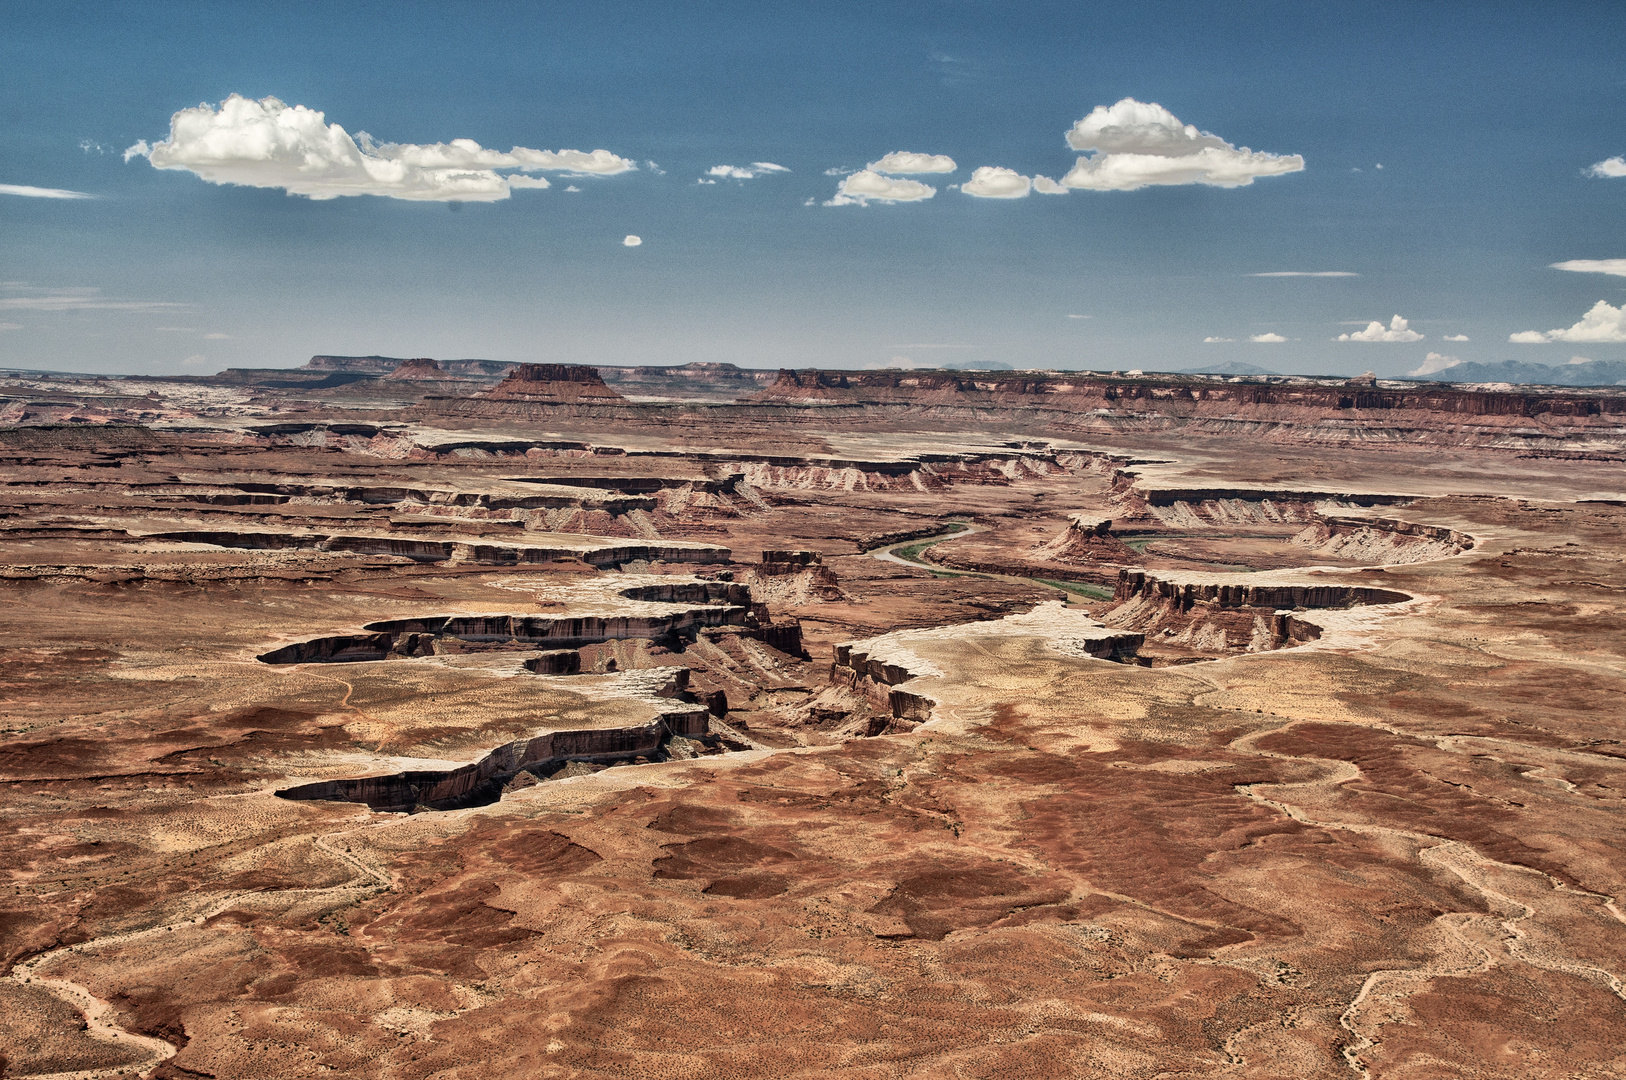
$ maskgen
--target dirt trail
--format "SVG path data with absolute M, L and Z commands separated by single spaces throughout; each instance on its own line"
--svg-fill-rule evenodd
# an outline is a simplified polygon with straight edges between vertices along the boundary
M 1361 1055 L 1381 1042 L 1382 1019 L 1364 1020 L 1367 1003 L 1380 999 L 1394 1004 L 1420 989 L 1429 980 L 1442 977 L 1463 977 L 1486 971 L 1497 963 L 1496 948 L 1504 948 L 1508 956 L 1541 968 L 1605 983 L 1615 995 L 1626 1002 L 1626 987 L 1615 973 L 1544 948 L 1527 947 L 1528 934 L 1519 924 L 1536 916 L 1538 909 L 1511 896 L 1491 880 L 1499 875 L 1541 879 L 1548 887 L 1548 895 L 1597 901 L 1615 920 L 1624 922 L 1612 896 L 1568 886 L 1546 872 L 1489 858 L 1467 844 L 1416 831 L 1365 823 L 1318 818 L 1284 800 L 1290 791 L 1331 790 L 1365 775 L 1355 763 L 1332 759 L 1276 753 L 1259 749 L 1255 744 L 1262 738 L 1294 726 L 1295 720 L 1248 734 L 1230 744 L 1232 749 L 1287 761 L 1313 762 L 1327 767 L 1327 775 L 1306 781 L 1236 785 L 1238 793 L 1307 826 L 1406 840 L 1419 847 L 1418 862 L 1432 869 L 1448 871 L 1484 898 L 1493 915 L 1449 911 L 1434 919 L 1462 950 L 1415 968 L 1372 971 L 1338 1020 L 1352 1038 L 1341 1050 L 1350 1070 L 1363 1077 L 1371 1075 Z M 1277 799 L 1261 794 L 1260 788 L 1274 789 Z M 1380 1014 L 1392 1013 L 1392 1007 L 1375 1010 Z
M 18 1080 L 95 1080 L 146 1072 L 178 1054 L 178 1048 L 164 1039 L 134 1033 L 112 1021 L 114 1007 L 80 983 L 38 974 L 65 957 L 92 955 L 102 949 L 202 925 L 211 918 L 233 907 L 272 906 L 278 901 L 355 894 L 351 904 L 393 887 L 393 878 L 348 851 L 330 846 L 333 839 L 368 829 L 387 827 L 399 822 L 389 821 L 312 835 L 312 847 L 352 869 L 357 876 L 340 885 L 264 892 L 247 889 L 224 894 L 193 917 L 140 930 L 110 934 L 47 951 L 17 964 L 4 978 L 20 986 L 46 990 L 84 1015 L 88 1037 L 123 1047 L 137 1046 L 146 1052 L 144 1058 L 120 1065 L 57 1073 L 7 1073 Z

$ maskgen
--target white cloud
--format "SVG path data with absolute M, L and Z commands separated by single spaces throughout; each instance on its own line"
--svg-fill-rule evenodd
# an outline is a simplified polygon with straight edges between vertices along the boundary
M 179 362 L 184 366 L 199 366 L 207 363 L 207 358 L 201 354 L 192 354 Z
M 213 332 L 203 335 L 206 340 L 230 340 L 231 336 L 223 333 Z
M 624 246 L 631 247 L 641 246 L 643 242 L 640 236 L 630 234 L 626 236 L 622 242 Z
M 931 198 L 936 194 L 936 189 L 919 181 L 888 177 L 867 169 L 847 176 L 841 183 L 835 196 L 826 202 L 826 206 L 867 205 L 869 199 L 887 203 L 920 201 Z
M 896 174 L 948 173 L 956 171 L 957 166 L 953 159 L 946 155 L 938 155 L 901 151 L 895 151 L 887 154 L 877 161 L 869 164 L 866 169 L 874 172 Z
M 523 174 L 536 171 L 561 171 L 577 174 L 612 175 L 636 169 L 635 163 L 607 151 L 539 150 L 515 146 L 508 153 L 484 148 L 469 138 L 434 144 L 377 143 L 363 131 L 352 137 L 339 124 L 326 124 L 324 113 L 301 106 L 289 106 L 272 96 L 255 102 L 234 93 L 216 109 L 206 104 L 174 113 L 168 138 L 151 146 L 142 140 L 125 151 L 125 160 L 145 155 L 155 168 L 190 171 L 212 183 L 274 188 L 320 200 L 356 195 L 373 195 L 420 201 L 495 201 L 508 198 L 513 188 L 547 188 L 547 180 Z M 501 175 L 497 169 L 520 171 Z
M 1332 278 L 1355 277 L 1360 276 L 1357 272 L 1339 271 L 1276 271 L 1255 273 L 1246 276 L 1266 278 L 1291 277 Z
M 1471 339 L 1466 335 L 1458 334 L 1456 335 L 1444 335 L 1441 340 L 1448 342 L 1467 342 Z
M 719 165 L 711 167 L 707 172 L 707 176 L 719 178 L 745 180 L 778 172 L 790 172 L 788 168 L 769 162 L 756 162 L 747 167 L 740 167 L 728 165 Z
M 1586 175 L 1596 178 L 1617 178 L 1626 177 L 1626 157 L 1615 156 L 1596 163 L 1585 170 Z
M 1510 335 L 1509 342 L 1530 344 L 1561 341 L 1577 343 L 1626 343 L 1626 305 L 1615 307 L 1601 300 L 1570 328 L 1555 329 L 1548 332 L 1526 331 Z
M 1273 332 L 1267 332 L 1250 336 L 1249 341 L 1253 343 L 1284 343 L 1289 340 L 1285 337 Z
M 563 190 L 568 193 L 579 193 L 583 190 L 574 184 L 570 184 Z
M 1257 177 L 1302 171 L 1305 163 L 1300 155 L 1279 155 L 1236 148 L 1219 137 L 1183 123 L 1163 106 L 1126 98 L 1109 107 L 1098 106 L 1067 133 L 1067 142 L 1073 149 L 1093 152 L 1093 156 L 1081 157 L 1060 183 L 1069 188 L 1095 190 L 1135 190 L 1152 185 L 1202 184 L 1223 187 L 1247 186 Z
M 23 328 L 22 324 L 11 322 L 0 322 L 0 331 L 6 331 L 22 329 Z
M 95 199 L 96 195 L 65 189 L 46 188 L 24 185 L 0 184 L 0 194 L 37 198 L 68 200 Z
M 99 154 L 106 154 L 106 148 L 96 141 L 88 139 L 83 139 L 78 144 L 80 149 L 87 154 L 93 152 Z
M 1549 265 L 1553 268 L 1574 272 L 1597 273 L 1615 276 L 1626 276 L 1626 259 L 1583 260 L 1570 260 Z
M 1041 194 L 1050 195 L 1059 195 L 1066 194 L 1071 190 L 1064 185 L 1046 176 L 1035 175 L 1032 182 L 1034 190 Z
M 1203 339 L 1203 343 L 1232 343 L 1235 339 L 1225 337 L 1213 336 L 1208 336 Z
M 1419 377 L 1434 374 L 1460 364 L 1464 362 L 1459 358 L 1431 351 L 1427 353 L 1425 360 L 1418 368 L 1408 373 L 1414 377 Z
M 182 308 L 190 306 L 179 302 L 128 300 L 101 297 L 99 289 L 89 288 L 49 289 L 31 288 L 8 283 L 5 287 L 14 291 L 21 290 L 25 295 L 0 298 L 0 310 L 26 310 L 49 311 L 88 310 L 148 311 Z
M 842 176 L 850 174 L 858 170 L 847 168 L 834 167 L 824 170 L 823 175 L 830 176 Z
M 654 175 L 660 176 L 666 174 L 664 170 L 651 160 L 646 160 L 644 164 L 647 169 Z
M 1568 361 L 1568 365 L 1579 365 L 1592 363 L 1593 361 L 1589 358 L 1577 355 L 1575 355 Z
M 1090 319 L 1094 317 L 1091 315 L 1069 314 L 1066 317 L 1070 319 Z
M 1408 328 L 1408 320 L 1397 314 L 1392 319 L 1388 329 L 1379 321 L 1371 321 L 1364 330 L 1339 335 L 1336 340 L 1343 341 L 1391 343 L 1420 341 L 1426 336 Z
M 961 189 L 964 193 L 982 198 L 1013 199 L 1028 196 L 1032 186 L 1031 180 L 1008 168 L 984 166 L 976 169 L 970 181 L 963 184 Z

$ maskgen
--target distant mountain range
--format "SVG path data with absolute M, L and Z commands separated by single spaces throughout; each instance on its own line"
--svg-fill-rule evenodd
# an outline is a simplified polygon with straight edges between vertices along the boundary
M 1234 361 L 1188 369 L 1182 369 L 1176 374 L 1205 374 L 1246 376 L 1251 375 L 1275 375 L 1279 373 L 1253 365 Z
M 1492 363 L 1464 362 L 1419 378 L 1434 381 L 1468 383 L 1503 382 L 1513 384 L 1537 384 L 1567 386 L 1606 386 L 1626 384 L 1626 361 L 1590 361 L 1579 364 L 1549 365 L 1519 361 L 1503 361 Z

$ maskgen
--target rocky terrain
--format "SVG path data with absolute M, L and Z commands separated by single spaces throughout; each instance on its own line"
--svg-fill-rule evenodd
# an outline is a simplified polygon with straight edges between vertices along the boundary
M 0 389 L 0 701 L 0 1077 L 1172 1077 L 1605 1077 L 1626 1075 L 1626 817 L 1626 545 L 1626 396 L 1611 390 L 1516 392 L 1220 377 L 957 372 L 746 372 L 723 365 L 628 369 L 318 356 L 304 369 L 164 380 L 10 377 Z

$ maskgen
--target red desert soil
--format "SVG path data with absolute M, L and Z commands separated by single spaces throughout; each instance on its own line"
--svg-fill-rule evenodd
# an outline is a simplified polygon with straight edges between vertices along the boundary
M 180 380 L 43 380 L 0 387 L 0 683 L 0 1075 L 7 1077 L 1172 1077 L 1605 1077 L 1626 1075 L 1626 742 L 1626 439 L 1620 395 L 1027 375 L 636 369 L 320 357 L 303 369 Z

